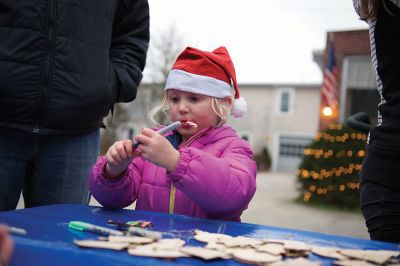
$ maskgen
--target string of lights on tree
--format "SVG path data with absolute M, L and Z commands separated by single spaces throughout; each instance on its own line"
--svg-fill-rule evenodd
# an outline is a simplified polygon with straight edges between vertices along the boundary
M 314 137 L 314 141 L 304 151 L 303 159 L 297 172 L 298 181 L 301 185 L 300 187 L 302 200 L 306 202 L 318 202 L 335 205 L 341 207 L 354 208 L 359 206 L 359 173 L 361 169 L 361 164 L 365 155 L 366 135 L 355 131 L 341 124 L 331 124 L 327 129 L 319 133 Z

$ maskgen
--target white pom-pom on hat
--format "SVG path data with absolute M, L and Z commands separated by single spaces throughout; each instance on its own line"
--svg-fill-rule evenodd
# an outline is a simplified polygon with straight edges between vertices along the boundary
M 233 117 L 238 118 L 243 116 L 247 111 L 247 104 L 244 98 L 240 97 L 236 99 L 234 99 L 232 106 L 231 113 Z
M 247 105 L 244 99 L 240 96 L 236 79 L 236 75 L 234 65 L 226 48 L 222 46 L 211 52 L 204 51 L 191 47 L 187 47 L 178 57 L 170 72 L 166 83 L 165 90 L 173 89 L 212 96 L 218 98 L 230 97 L 232 85 L 234 89 L 234 99 L 232 104 L 231 113 L 235 118 L 243 116 L 247 110 Z

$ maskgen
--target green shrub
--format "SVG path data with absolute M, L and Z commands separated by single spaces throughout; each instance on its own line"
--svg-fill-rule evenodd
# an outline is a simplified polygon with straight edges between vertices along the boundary
M 361 168 L 361 164 L 365 154 L 366 135 L 362 133 L 355 131 L 346 126 L 338 124 L 331 124 L 328 129 L 318 133 L 315 137 L 313 142 L 305 149 L 303 158 L 298 170 L 297 175 L 301 193 L 300 198 L 306 202 L 322 203 L 336 206 L 342 208 L 355 208 L 359 206 L 359 172 Z

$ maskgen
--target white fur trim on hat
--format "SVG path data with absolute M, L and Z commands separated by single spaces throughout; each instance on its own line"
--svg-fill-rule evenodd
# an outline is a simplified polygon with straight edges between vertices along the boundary
M 215 78 L 207 76 L 199 75 L 191 73 L 178 69 L 174 69 L 170 71 L 166 84 L 165 90 L 173 89 L 195 93 L 205 95 L 212 96 L 218 98 L 224 98 L 232 95 L 231 92 L 231 88 L 230 84 Z
M 243 116 L 247 111 L 247 104 L 243 97 L 241 97 L 237 99 L 234 99 L 232 106 L 231 113 L 233 117 L 237 118 Z

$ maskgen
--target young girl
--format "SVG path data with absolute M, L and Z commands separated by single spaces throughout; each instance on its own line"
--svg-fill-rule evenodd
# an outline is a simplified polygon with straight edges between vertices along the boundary
M 136 209 L 187 215 L 203 218 L 233 220 L 239 221 L 242 213 L 247 207 L 255 192 L 256 182 L 256 168 L 251 147 L 247 141 L 241 139 L 230 126 L 225 125 L 229 111 L 237 118 L 246 112 L 246 105 L 243 99 L 239 97 L 234 66 L 225 47 L 220 47 L 212 52 L 208 52 L 188 47 L 178 57 L 169 75 L 165 88 L 166 94 L 154 114 L 153 119 L 159 111 L 168 110 L 170 121 L 182 121 L 182 126 L 170 133 L 165 137 L 148 128 L 144 128 L 134 139 L 140 143 L 136 150 L 132 145 L 131 140 L 118 141 L 111 146 L 104 157 L 101 157 L 95 165 L 89 178 L 89 185 L 93 195 L 99 203 L 106 207 L 125 207 L 136 201 Z M 231 95 L 231 80 L 235 90 L 235 100 Z

